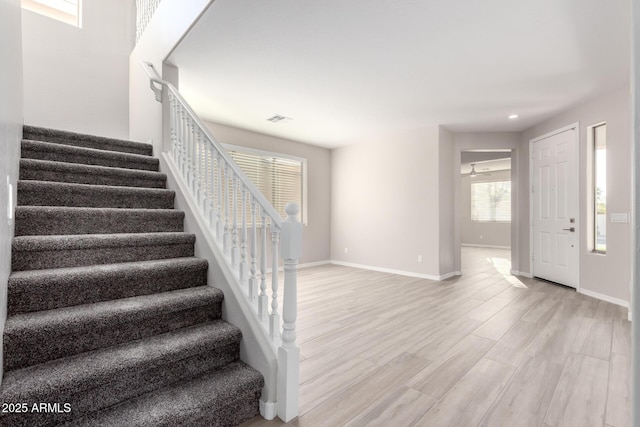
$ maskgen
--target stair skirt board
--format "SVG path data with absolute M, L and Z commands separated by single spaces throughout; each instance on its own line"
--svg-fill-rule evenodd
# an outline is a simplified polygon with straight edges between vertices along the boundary
M 259 414 L 264 379 L 260 373 L 239 360 L 241 330 L 221 319 L 224 294 L 207 283 L 208 261 L 194 257 L 195 236 L 184 232 L 184 213 L 174 210 L 175 193 L 166 189 L 167 175 L 158 172 L 159 164 L 149 144 L 25 126 L 20 167 L 14 238 L 12 244 L 12 272 L 8 281 L 8 312 L 3 341 L 4 378 L 0 387 L 1 401 L 26 403 L 26 412 L 0 414 L 0 425 L 36 427 L 54 425 L 81 426 L 183 426 L 237 425 Z M 46 410 L 37 411 L 41 402 L 50 403 Z

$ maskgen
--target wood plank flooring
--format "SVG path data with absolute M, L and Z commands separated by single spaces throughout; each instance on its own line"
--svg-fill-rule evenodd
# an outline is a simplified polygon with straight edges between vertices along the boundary
M 299 270 L 298 343 L 301 349 L 300 417 L 289 423 L 257 417 L 245 423 L 241 427 L 438 426 L 517 426 L 522 427 L 597 426 L 630 427 L 630 379 L 631 373 L 630 327 L 626 309 L 579 294 L 572 290 L 538 280 L 510 276 L 509 250 L 465 248 L 463 252 L 463 276 L 439 282 L 331 265 Z

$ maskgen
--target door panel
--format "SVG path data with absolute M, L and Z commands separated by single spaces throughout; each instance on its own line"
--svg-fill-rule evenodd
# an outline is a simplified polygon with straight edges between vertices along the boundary
M 533 181 L 532 195 L 533 203 L 533 275 L 538 277 L 572 287 L 578 287 L 578 194 L 576 135 L 574 128 L 533 142 Z

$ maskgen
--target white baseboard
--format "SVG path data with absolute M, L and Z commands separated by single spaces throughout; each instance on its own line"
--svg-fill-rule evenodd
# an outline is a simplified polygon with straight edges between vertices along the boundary
M 329 260 L 324 260 L 322 261 L 312 262 L 299 264 L 298 267 L 300 269 L 313 267 L 331 264 L 332 262 Z
M 466 247 L 473 247 L 484 248 L 503 249 L 511 249 L 511 247 L 510 246 L 490 245 L 477 244 L 467 243 L 461 243 L 461 246 Z
M 454 276 L 462 274 L 458 271 L 457 271 L 444 274 L 439 276 L 426 274 L 407 271 L 372 266 L 354 263 L 340 261 L 334 260 L 330 260 L 331 264 L 349 267 L 364 269 L 368 270 L 381 272 L 425 279 L 437 281 L 441 281 Z
M 264 419 L 269 421 L 275 419 L 277 414 L 276 407 L 276 402 L 270 401 L 266 402 L 260 399 L 259 404 L 259 408 L 260 414 Z
M 522 276 L 528 278 L 533 278 L 533 275 L 530 273 L 526 272 L 522 272 L 515 270 L 511 269 L 513 270 L 510 270 L 510 274 L 516 276 Z
M 601 300 L 615 304 L 629 309 L 629 302 L 621 299 L 616 298 L 603 294 L 588 290 L 584 289 L 580 289 L 578 292 L 585 295 Z

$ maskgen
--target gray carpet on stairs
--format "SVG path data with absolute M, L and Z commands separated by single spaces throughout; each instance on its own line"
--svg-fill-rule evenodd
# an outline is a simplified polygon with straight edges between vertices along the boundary
M 183 232 L 184 213 L 173 210 L 174 192 L 164 189 L 167 176 L 158 172 L 158 163 L 149 144 L 25 126 L 12 253 L 12 271 L 8 291 L 8 312 L 3 343 L 5 376 L 0 389 L 1 402 L 26 402 L 27 412 L 0 414 L 0 425 L 23 426 L 235 426 L 257 415 L 263 378 L 257 371 L 239 361 L 240 329 L 221 320 L 223 292 L 207 284 L 207 261 L 193 257 L 195 236 Z M 41 403 L 58 404 L 41 409 Z
M 58 182 L 103 185 L 154 188 L 166 188 L 166 174 L 151 171 L 70 163 L 32 159 L 20 159 L 19 179 L 24 180 L 53 181 Z

